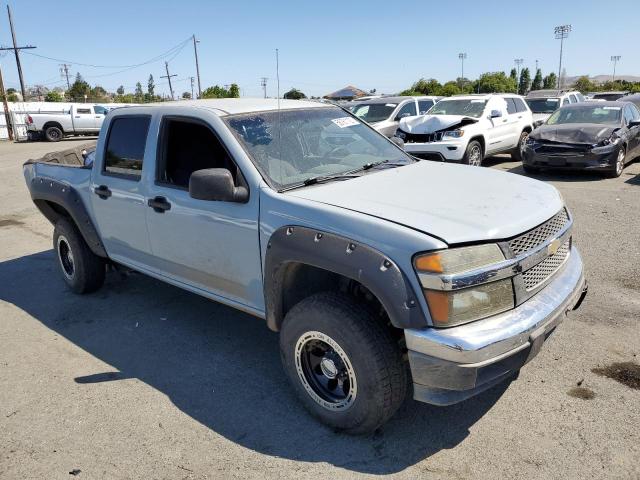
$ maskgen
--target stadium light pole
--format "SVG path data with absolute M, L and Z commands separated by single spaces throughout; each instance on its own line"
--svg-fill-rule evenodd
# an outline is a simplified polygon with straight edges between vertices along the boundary
M 460 53 L 459 52 L 458 57 L 461 61 L 461 78 L 460 82 L 461 88 L 463 87 L 464 83 L 464 61 L 467 57 L 467 53 Z
M 555 38 L 561 41 L 559 62 L 559 66 L 557 83 L 558 89 L 561 89 L 561 74 L 562 66 L 563 46 L 563 42 L 565 38 L 567 38 L 573 27 L 569 24 L 566 25 L 556 26 L 554 30 Z
M 622 56 L 616 55 L 618 56 L 611 56 L 611 60 L 613 63 L 613 68 L 612 83 L 616 82 L 615 81 L 616 66 L 618 61 L 620 61 L 621 57 Z
M 517 69 L 517 74 L 518 80 L 517 80 L 519 83 L 520 72 L 520 68 L 524 61 L 524 59 L 521 58 L 513 59 Z

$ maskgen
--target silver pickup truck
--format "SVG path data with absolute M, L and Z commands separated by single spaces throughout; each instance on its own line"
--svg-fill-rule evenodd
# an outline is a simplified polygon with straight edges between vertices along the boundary
M 62 104 L 60 110 L 54 111 L 50 109 L 29 113 L 26 118 L 26 125 L 28 134 L 31 139 L 39 137 L 51 142 L 56 142 L 62 140 L 65 136 L 74 135 L 97 135 L 100 131 L 105 117 L 109 110 L 105 106 L 86 104 Z
M 539 352 L 543 343 L 570 310 L 577 308 L 586 292 L 582 260 L 572 241 L 573 218 L 555 187 L 511 173 L 417 160 L 349 112 L 332 105 L 302 101 L 225 99 L 115 109 L 106 119 L 90 162 L 73 155 L 26 162 L 23 171 L 35 206 L 55 225 L 53 243 L 62 278 L 77 293 L 93 292 L 102 286 L 108 266 L 132 269 L 264 319 L 268 328 L 279 333 L 283 368 L 303 404 L 324 423 L 351 433 L 370 432 L 388 420 L 402 403 L 411 384 L 414 399 L 442 406 L 459 402 L 512 377 Z

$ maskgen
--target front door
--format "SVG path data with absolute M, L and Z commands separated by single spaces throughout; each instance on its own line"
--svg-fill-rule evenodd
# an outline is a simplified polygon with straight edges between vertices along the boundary
M 95 131 L 95 114 L 91 105 L 84 106 L 73 107 L 72 110 L 74 130 L 78 132 L 88 132 Z
M 210 168 L 224 168 L 230 170 L 237 186 L 246 186 L 242 174 L 210 125 L 198 119 L 183 117 L 165 117 L 161 124 L 155 181 L 150 182 L 148 197 L 157 208 L 146 208 L 147 223 L 153 257 L 151 266 L 157 271 L 218 300 L 229 300 L 237 306 L 260 311 L 264 309 L 258 223 L 259 215 L 259 191 L 251 191 L 248 203 L 197 200 L 190 197 L 188 189 L 190 176 L 193 171 Z
M 506 102 L 500 96 L 490 99 L 485 109 L 485 113 L 490 117 L 492 112 L 496 111 L 500 112 L 500 116 L 494 118 L 488 118 L 487 139 L 486 154 L 492 154 L 505 150 L 511 133 L 512 127 L 509 123 L 509 118 L 507 113 Z
M 109 257 L 116 261 L 134 267 L 146 265 L 146 256 L 150 254 L 150 248 L 146 223 L 146 202 L 144 184 L 142 180 L 144 158 L 151 116 L 128 116 L 112 117 L 104 151 L 98 152 L 92 175 L 91 190 L 91 199 L 97 227 Z M 148 163 L 153 164 L 154 159 L 150 158 Z

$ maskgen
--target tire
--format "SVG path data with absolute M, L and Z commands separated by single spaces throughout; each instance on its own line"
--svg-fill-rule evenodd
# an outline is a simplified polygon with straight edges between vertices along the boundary
M 616 162 L 608 172 L 607 170 L 606 176 L 609 178 L 616 178 L 620 177 L 624 169 L 625 165 L 625 160 L 626 152 L 624 147 L 621 147 L 616 158 Z
M 511 156 L 512 160 L 517 161 L 523 161 L 523 155 L 524 145 L 529 134 L 530 133 L 526 131 L 522 131 L 519 139 L 517 147 L 511 152 Z
M 105 261 L 92 252 L 74 224 L 66 218 L 62 218 L 55 224 L 53 240 L 53 245 L 59 267 L 64 280 L 73 292 L 80 294 L 89 293 L 97 290 L 104 284 L 106 266 Z
M 50 126 L 46 128 L 45 133 L 45 137 L 47 141 L 52 142 L 57 142 L 63 139 L 63 133 L 62 131 L 59 127 L 55 126 Z
M 332 292 L 323 292 L 311 296 L 296 304 L 286 315 L 280 334 L 280 350 L 284 370 L 298 397 L 313 416 L 333 428 L 352 434 L 363 434 L 372 432 L 386 422 L 397 410 L 406 398 L 408 381 L 406 365 L 403 360 L 401 350 L 388 329 L 365 307 L 346 295 Z
M 480 142 L 476 140 L 472 140 L 468 144 L 461 163 L 473 166 L 481 166 L 483 159 L 483 151 L 482 146 Z
M 531 166 L 526 164 L 523 164 L 523 171 L 524 169 L 525 173 L 532 174 L 536 174 L 540 172 L 540 168 Z

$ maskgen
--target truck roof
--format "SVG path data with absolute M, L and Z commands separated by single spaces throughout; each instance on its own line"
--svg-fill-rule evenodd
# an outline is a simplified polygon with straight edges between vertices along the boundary
M 225 98 L 221 99 L 190 100 L 174 102 L 161 102 L 142 105 L 135 107 L 124 107 L 137 109 L 172 107 L 173 108 L 191 108 L 195 107 L 208 109 L 220 116 L 247 113 L 261 111 L 269 111 L 278 109 L 278 99 L 246 98 Z M 315 108 L 326 108 L 334 105 L 314 101 L 294 100 L 280 99 L 280 109 Z

